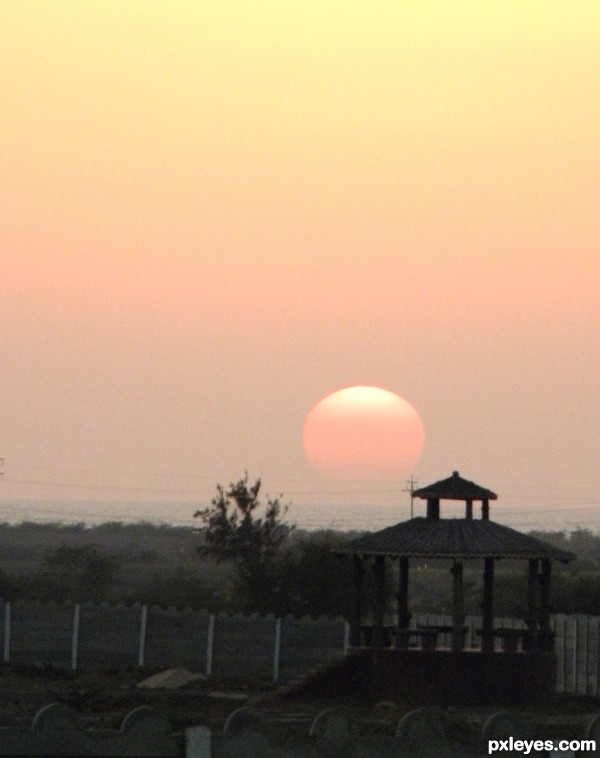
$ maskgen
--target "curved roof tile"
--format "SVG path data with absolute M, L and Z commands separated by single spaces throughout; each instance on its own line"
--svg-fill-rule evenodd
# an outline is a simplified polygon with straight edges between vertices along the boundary
M 425 499 L 435 498 L 440 499 L 463 500 L 494 500 L 498 498 L 494 492 L 460 476 L 458 471 L 454 471 L 451 477 L 444 479 L 422 488 L 413 491 L 413 496 Z
M 386 555 L 392 557 L 466 558 L 544 558 L 566 562 L 576 559 L 575 555 L 557 548 L 540 540 L 489 520 L 453 519 L 430 519 L 419 517 L 395 525 L 374 533 L 367 534 L 351 541 L 335 552 L 341 555 Z

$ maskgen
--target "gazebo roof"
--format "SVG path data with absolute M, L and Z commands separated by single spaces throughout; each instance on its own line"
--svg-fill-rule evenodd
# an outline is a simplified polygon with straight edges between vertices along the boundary
M 441 480 L 422 488 L 413 491 L 413 496 L 425 499 L 440 499 L 472 501 L 483 500 L 496 500 L 497 496 L 494 492 L 460 476 L 458 471 L 454 471 L 451 477 Z
M 557 548 L 540 540 L 489 520 L 457 519 L 431 519 L 419 517 L 395 525 L 374 533 L 367 534 L 351 541 L 335 552 L 341 555 L 381 555 L 391 557 L 459 558 L 549 559 L 566 562 L 576 559 L 574 554 Z

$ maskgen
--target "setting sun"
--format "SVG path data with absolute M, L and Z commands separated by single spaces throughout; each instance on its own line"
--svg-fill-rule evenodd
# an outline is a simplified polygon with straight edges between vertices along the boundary
M 323 474 L 337 478 L 358 476 L 381 477 L 388 479 L 397 479 L 411 472 L 423 453 L 424 431 L 420 416 L 412 405 L 395 393 L 377 387 L 367 386 L 353 386 L 331 393 L 317 403 L 307 415 L 303 431 L 303 446 L 307 459 L 316 470 Z

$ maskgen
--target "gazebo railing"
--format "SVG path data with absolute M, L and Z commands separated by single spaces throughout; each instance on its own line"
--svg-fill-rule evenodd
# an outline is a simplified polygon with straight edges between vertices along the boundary
M 452 619 L 450 615 L 440 614 L 415 613 L 411 618 L 409 628 L 416 631 L 431 628 L 438 628 L 437 645 L 437 649 L 449 649 L 451 645 L 451 633 Z M 481 649 L 481 637 L 480 632 L 482 624 L 482 616 L 466 615 L 464 623 L 464 649 Z M 494 617 L 494 629 L 519 630 L 525 632 L 527 628 L 525 623 L 522 619 L 507 617 Z M 387 614 L 384 623 L 387 644 L 392 644 L 396 634 L 396 621 L 394 617 Z M 494 638 L 494 650 L 499 652 L 504 649 L 503 637 L 499 635 Z M 410 637 L 410 647 L 420 647 L 417 635 Z M 366 632 L 367 637 L 372 624 L 372 620 L 366 620 L 362 627 Z M 519 651 L 524 650 L 523 641 L 519 639 L 517 647 Z M 370 646 L 370 640 L 364 639 L 365 635 L 363 631 L 363 638 L 366 644 Z
M 437 614 L 427 614 L 415 613 L 412 618 L 410 624 L 411 628 L 431 626 L 449 629 L 439 633 L 438 642 L 438 648 L 451 648 L 451 634 L 449 630 L 452 620 L 449 615 Z M 465 619 L 465 649 L 481 649 L 481 637 L 480 632 L 482 624 L 482 616 L 473 616 L 467 615 Z M 506 617 L 495 617 L 493 626 L 497 629 L 512 629 L 526 631 L 526 623 L 521 619 Z M 503 647 L 502 637 L 498 636 L 494 640 L 494 651 L 501 651 Z M 522 642 L 519 642 L 518 649 L 523 650 Z

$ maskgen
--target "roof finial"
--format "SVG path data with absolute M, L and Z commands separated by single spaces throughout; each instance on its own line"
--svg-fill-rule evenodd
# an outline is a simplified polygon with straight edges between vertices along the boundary
M 458 478 L 459 476 L 459 472 L 456 470 L 455 469 L 452 473 L 453 478 Z

